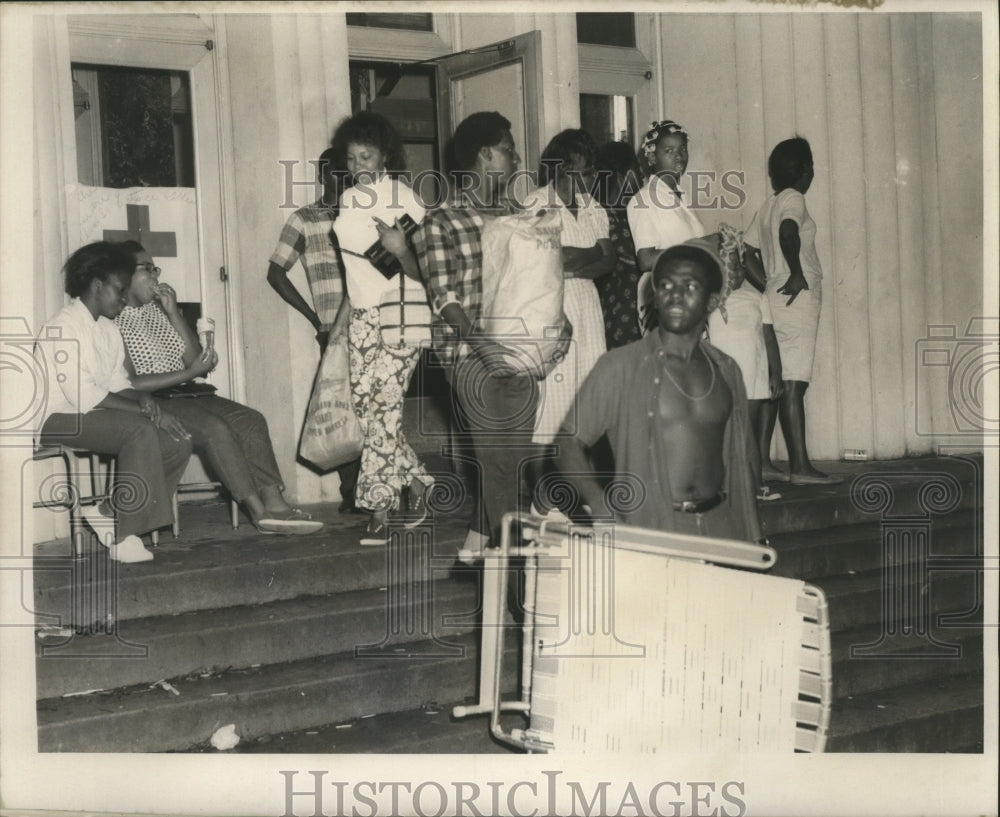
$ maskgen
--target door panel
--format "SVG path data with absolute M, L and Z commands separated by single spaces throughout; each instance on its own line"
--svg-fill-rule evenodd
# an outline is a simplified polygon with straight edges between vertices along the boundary
M 131 187 L 118 189 L 92 185 L 70 184 L 69 196 L 77 197 L 69 212 L 79 212 L 77 223 L 68 225 L 71 242 L 77 245 L 98 239 L 135 238 L 145 245 L 163 271 L 162 280 L 175 283 L 181 301 L 201 303 L 201 314 L 215 319 L 219 367 L 207 377 L 222 397 L 234 395 L 232 373 L 239 368 L 240 349 L 230 330 L 233 317 L 226 276 L 219 274 L 226 266 L 222 195 L 217 81 L 212 27 L 198 14 L 158 15 L 72 15 L 68 18 L 71 63 L 88 65 L 161 69 L 188 73 L 193 141 L 194 187 Z M 192 458 L 181 482 L 205 482 L 207 477 L 198 458 Z M 93 154 L 96 150 L 92 139 L 79 146 Z M 76 175 L 76 167 L 67 168 L 68 174 Z
M 456 125 L 473 112 L 496 110 L 511 121 L 511 131 L 522 160 L 521 169 L 533 171 L 537 168 L 540 154 L 539 122 L 545 121 L 540 106 L 541 68 L 539 58 L 540 32 L 534 31 L 506 40 L 443 59 L 438 62 L 439 120 L 439 133 L 443 136 L 452 134 Z M 527 180 L 521 178 L 511 193 L 523 194 Z
M 203 314 L 215 319 L 219 366 L 208 378 L 224 397 L 232 394 L 231 371 L 236 348 L 230 336 L 228 290 L 219 270 L 225 267 L 215 62 L 212 56 L 212 29 L 197 15 L 92 16 L 72 15 L 69 19 L 71 62 L 102 66 L 163 69 L 188 73 L 193 134 L 195 187 L 110 188 L 70 185 L 78 198 L 79 224 L 70 225 L 71 237 L 77 245 L 104 237 L 119 239 L 128 234 L 144 243 L 153 242 L 154 261 L 163 268 L 163 281 L 175 281 L 182 300 L 202 303 Z

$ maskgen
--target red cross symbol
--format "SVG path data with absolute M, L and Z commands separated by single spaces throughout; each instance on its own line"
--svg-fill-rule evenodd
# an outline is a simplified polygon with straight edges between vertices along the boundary
M 150 228 L 149 206 L 145 205 L 126 204 L 127 230 L 103 230 L 103 240 L 116 242 L 130 239 L 138 241 L 152 257 L 177 257 L 176 238 L 176 232 L 153 232 Z

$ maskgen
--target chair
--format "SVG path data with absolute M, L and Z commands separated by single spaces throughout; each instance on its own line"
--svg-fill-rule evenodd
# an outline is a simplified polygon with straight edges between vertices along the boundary
M 670 534 L 627 526 L 585 527 L 523 514 L 507 514 L 500 548 L 488 555 L 485 562 L 479 704 L 453 709 L 454 717 L 489 712 L 492 733 L 501 741 L 531 752 L 783 751 L 821 752 L 825 746 L 832 692 L 829 628 L 825 598 L 820 590 L 799 581 L 750 572 L 768 569 L 777 557 L 772 549 L 733 541 Z M 501 701 L 500 691 L 509 564 L 515 557 L 524 557 L 525 589 L 520 694 L 515 701 Z M 499 715 L 510 711 L 523 713 L 530 719 L 526 729 L 504 729 Z M 523 539 L 515 540 L 514 529 L 520 528 Z
M 42 461 L 59 457 L 65 466 L 66 482 L 62 485 L 56 485 L 51 498 L 33 501 L 33 509 L 43 508 L 62 507 L 69 511 L 70 535 L 76 558 L 83 558 L 83 535 L 85 527 L 79 513 L 80 506 L 98 504 L 113 497 L 114 468 L 115 462 L 114 458 L 109 458 L 108 470 L 103 488 L 98 488 L 101 455 L 94 452 L 73 448 L 61 444 L 37 445 L 33 451 L 33 461 Z M 78 456 L 90 457 L 90 469 L 91 493 L 85 496 L 81 493 L 74 464 Z M 158 532 L 152 531 L 151 537 L 154 547 L 158 542 Z

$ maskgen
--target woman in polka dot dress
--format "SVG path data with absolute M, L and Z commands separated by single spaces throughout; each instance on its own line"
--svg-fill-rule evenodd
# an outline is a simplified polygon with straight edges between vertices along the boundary
M 170 409 L 190 434 L 194 451 L 202 456 L 235 500 L 240 502 L 258 530 L 271 533 L 307 533 L 319 530 L 323 525 L 287 503 L 282 494 L 283 487 L 265 418 L 258 411 L 215 395 L 171 400 Z M 195 334 L 185 321 L 179 309 L 174 289 L 158 282 L 159 268 L 154 265 L 150 255 L 138 242 L 128 241 L 122 245 L 133 254 L 136 266 L 125 307 L 115 320 L 125 342 L 127 367 L 134 389 L 150 393 L 172 387 L 208 373 L 217 366 L 218 356 L 213 348 L 202 349 Z

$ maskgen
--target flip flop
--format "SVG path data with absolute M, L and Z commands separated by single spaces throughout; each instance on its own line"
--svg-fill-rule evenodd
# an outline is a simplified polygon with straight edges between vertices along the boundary
M 266 533 L 273 533 L 289 535 L 298 535 L 314 533 L 323 528 L 323 523 L 317 520 L 305 519 L 300 518 L 280 519 L 268 517 L 263 517 L 257 521 L 256 528 L 260 531 Z

